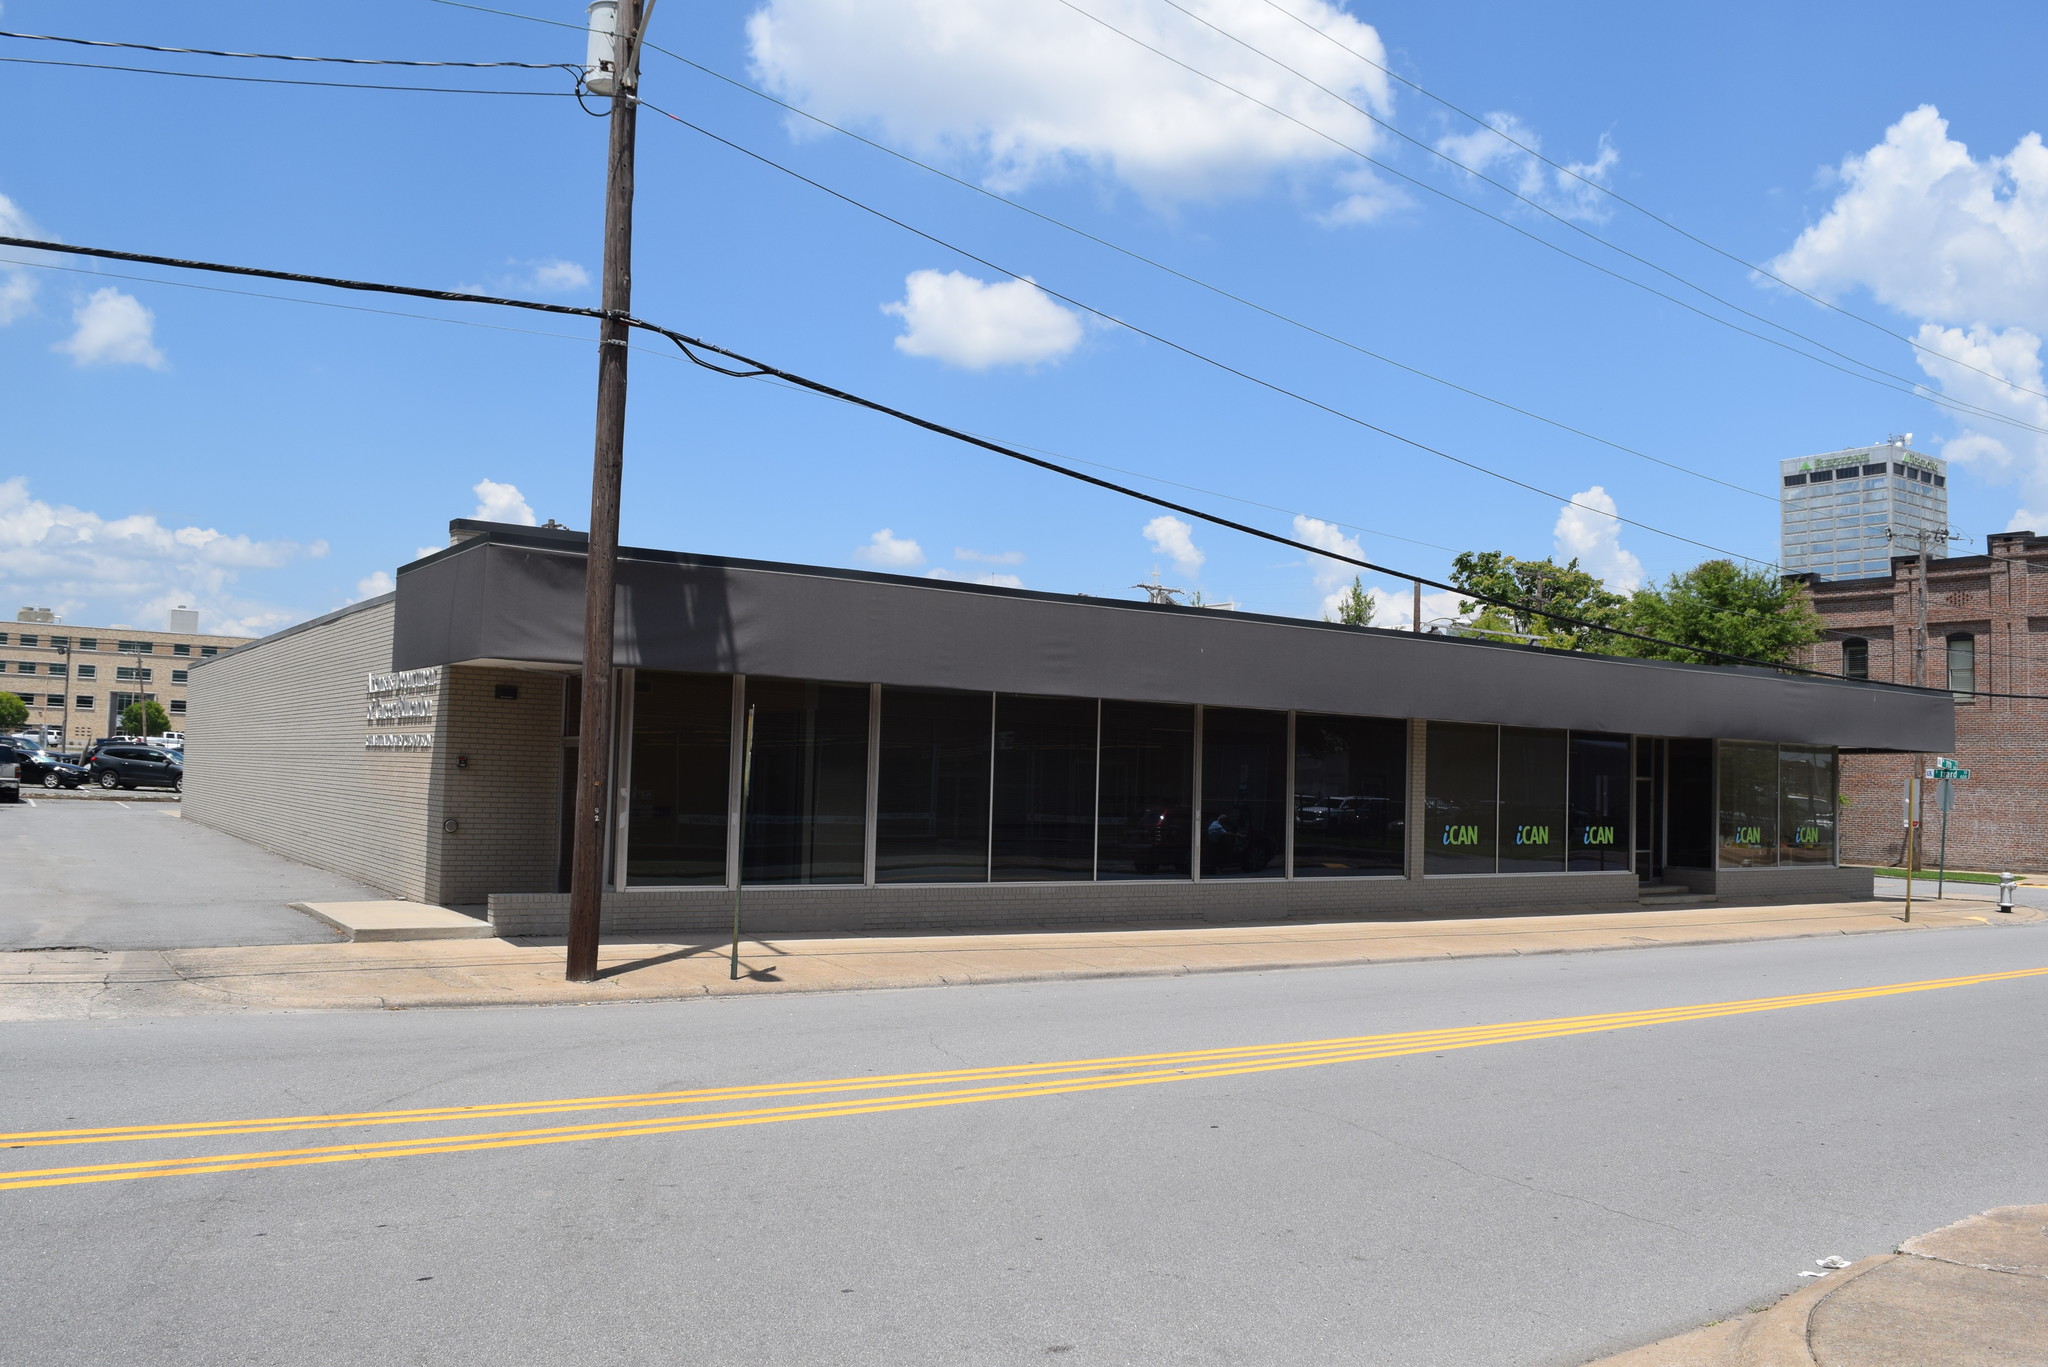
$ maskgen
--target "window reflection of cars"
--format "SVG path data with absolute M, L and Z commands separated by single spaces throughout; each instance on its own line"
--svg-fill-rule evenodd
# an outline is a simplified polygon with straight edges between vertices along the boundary
M 1145 808 L 1129 831 L 1129 850 L 1134 870 L 1141 874 L 1155 874 L 1166 868 L 1185 875 L 1189 872 L 1191 855 L 1191 811 L 1186 805 L 1155 805 Z

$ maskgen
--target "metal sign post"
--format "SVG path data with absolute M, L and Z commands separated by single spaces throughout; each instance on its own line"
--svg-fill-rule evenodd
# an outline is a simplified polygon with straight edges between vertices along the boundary
M 746 822 L 751 785 L 751 770 L 754 742 L 755 706 L 750 703 L 746 710 L 743 750 L 740 809 L 738 814 L 739 830 L 734 878 L 734 897 L 729 978 L 736 981 L 740 977 L 739 950 L 741 931 L 741 903 L 744 878 L 744 857 Z
M 1904 799 L 1905 854 L 1906 892 L 1904 920 L 1910 924 L 1911 918 L 1916 848 L 1921 808 L 1921 778 L 1916 777 L 1906 780 Z
M 1962 767 L 1953 759 L 1945 757 L 1937 760 L 1935 767 L 1925 771 L 1925 778 L 1939 782 L 1938 801 L 1941 818 L 1937 888 L 1937 900 L 1945 896 L 1946 845 L 1946 829 L 1953 802 L 1953 782 L 1971 778 L 1971 770 Z

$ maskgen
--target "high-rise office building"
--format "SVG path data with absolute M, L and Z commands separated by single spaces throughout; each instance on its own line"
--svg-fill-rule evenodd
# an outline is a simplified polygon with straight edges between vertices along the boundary
M 1811 573 L 1828 580 L 1887 576 L 1891 556 L 1918 553 L 1918 532 L 1930 532 L 1930 557 L 1944 557 L 1948 524 L 1947 463 L 1909 450 L 1910 434 L 1881 444 L 1781 462 L 1781 567 L 1786 574 Z

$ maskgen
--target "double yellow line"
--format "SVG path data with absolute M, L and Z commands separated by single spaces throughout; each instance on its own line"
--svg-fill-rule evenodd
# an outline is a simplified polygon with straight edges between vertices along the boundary
M 898 1111 L 1268 1072 L 1854 1001 L 2043 976 L 2047 967 L 1932 980 L 1639 1011 L 1277 1044 L 930 1072 L 478 1105 L 0 1134 L 0 1149 L 212 1138 L 247 1134 L 485 1121 L 580 1112 L 687 1107 L 824 1095 L 835 1099 L 642 1118 L 296 1148 L 32 1169 L 0 1170 L 0 1190 L 498 1149 Z

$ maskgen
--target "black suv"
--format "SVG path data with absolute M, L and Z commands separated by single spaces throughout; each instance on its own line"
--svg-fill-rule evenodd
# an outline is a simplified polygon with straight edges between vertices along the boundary
M 34 785 L 52 789 L 63 788 L 76 788 L 86 781 L 87 774 L 83 768 L 59 760 L 49 752 L 16 740 L 0 742 L 0 764 L 11 762 L 18 764 L 19 781 L 24 785 Z
M 142 787 L 165 787 L 181 791 L 183 771 L 181 759 L 167 751 L 137 743 L 103 742 L 95 745 L 90 752 L 89 762 L 91 781 L 108 790 Z

